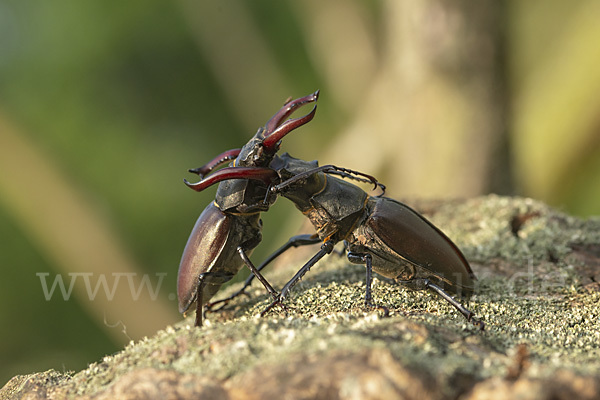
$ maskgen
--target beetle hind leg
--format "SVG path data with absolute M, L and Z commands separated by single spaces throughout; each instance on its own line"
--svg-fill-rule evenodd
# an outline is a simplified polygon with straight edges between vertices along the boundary
M 195 326 L 202 326 L 206 310 L 205 305 L 206 301 L 205 296 L 205 291 L 207 291 L 209 299 L 219 287 L 224 283 L 228 282 L 234 276 L 228 273 L 205 272 L 199 275 L 197 283 L 196 302 L 196 313 Z M 214 286 L 218 286 L 215 291 Z
M 389 317 L 389 311 L 388 307 L 380 305 L 373 303 L 372 298 L 372 256 L 367 253 L 358 253 L 348 252 L 347 256 L 349 260 L 353 263 L 360 264 L 364 264 L 366 268 L 366 282 L 365 301 L 365 305 L 370 308 L 379 309 L 384 312 L 384 317 Z
M 436 293 L 454 307 L 470 322 L 481 330 L 484 330 L 485 325 L 483 321 L 476 317 L 474 313 L 465 307 L 459 302 L 456 300 L 443 289 L 439 286 L 435 284 L 428 279 L 416 279 L 409 281 L 400 281 L 409 287 L 417 290 L 422 289 L 428 289 Z

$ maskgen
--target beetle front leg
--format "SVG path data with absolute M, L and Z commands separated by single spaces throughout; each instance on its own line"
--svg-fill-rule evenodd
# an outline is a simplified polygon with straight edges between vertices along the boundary
M 271 295 L 273 299 L 277 299 L 278 295 L 277 291 L 274 290 L 272 286 L 253 264 L 241 246 L 237 247 L 237 251 L 247 267 L 248 267 L 256 278 L 262 283 L 265 288 Z
M 291 248 L 315 244 L 320 242 L 320 240 L 315 234 L 300 234 L 292 237 L 283 245 L 273 253 L 262 263 L 255 269 L 260 273 L 268 265 L 278 257 Z M 251 273 L 246 280 L 242 288 L 227 298 L 207 304 L 208 309 L 211 311 L 218 311 L 234 298 L 242 294 L 246 294 L 246 290 L 251 284 L 257 274 Z M 215 310 L 211 310 L 214 306 L 221 303 L 225 303 L 221 307 Z M 252 271 L 247 262 L 248 268 Z
M 263 316 L 276 305 L 280 305 L 283 306 L 283 302 L 289 293 L 293 286 L 297 284 L 301 279 L 310 269 L 313 266 L 322 258 L 326 255 L 331 253 L 335 245 L 334 241 L 325 241 L 321 247 L 318 253 L 309 260 L 292 278 L 283 288 L 277 299 L 270 304 L 266 309 L 261 312 L 261 316 Z
M 256 276 L 273 298 L 273 299 L 277 299 L 278 293 L 259 271 L 265 266 L 263 264 L 257 269 L 251 261 L 244 250 L 244 246 L 238 246 L 236 250 L 238 254 L 246 266 L 251 272 L 250 278 Z M 217 311 L 223 308 L 229 301 L 238 296 L 245 293 L 245 289 L 250 285 L 252 279 L 247 279 L 247 282 L 241 289 L 230 296 L 224 299 L 208 303 L 204 307 L 204 311 L 213 311 L 212 308 L 217 304 L 224 303 Z M 256 246 L 253 243 L 251 246 L 247 246 L 247 248 L 252 248 Z
M 381 309 L 384 313 L 384 317 L 389 317 L 389 310 L 387 307 L 373 303 L 372 298 L 372 256 L 367 253 L 356 253 L 348 252 L 347 256 L 349 260 L 353 263 L 360 264 L 364 264 L 366 268 L 366 284 L 365 301 L 365 305 L 370 308 Z

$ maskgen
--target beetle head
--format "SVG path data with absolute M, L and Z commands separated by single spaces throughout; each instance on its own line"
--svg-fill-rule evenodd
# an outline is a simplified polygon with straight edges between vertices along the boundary
M 316 112 L 316 104 L 309 113 L 301 117 L 293 119 L 287 119 L 292 113 L 305 104 L 317 102 L 319 94 L 318 90 L 312 94 L 293 100 L 287 101 L 284 105 L 252 138 L 243 148 L 226 151 L 201 167 L 189 171 L 198 174 L 203 179 L 199 182 L 193 184 L 184 179 L 185 184 L 197 191 L 201 191 L 215 184 L 220 183 L 217 193 L 217 201 L 224 210 L 248 203 L 254 204 L 258 200 L 264 200 L 266 188 L 277 178 L 277 173 L 269 167 L 279 149 L 280 142 L 288 133 L 312 120 Z M 230 167 L 211 173 L 217 166 L 234 159 Z M 261 181 L 263 185 L 259 186 L 249 183 L 249 181 Z M 248 188 L 255 189 L 248 192 Z

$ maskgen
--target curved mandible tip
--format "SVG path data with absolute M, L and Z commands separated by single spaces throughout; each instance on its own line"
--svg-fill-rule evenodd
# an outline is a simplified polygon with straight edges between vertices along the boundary
M 284 106 L 269 120 L 265 126 L 264 140 L 263 143 L 267 151 L 272 152 L 275 145 L 278 142 L 288 133 L 300 126 L 312 120 L 316 111 L 316 105 L 310 113 L 303 117 L 283 122 L 287 118 L 298 108 L 306 104 L 317 101 L 319 96 L 319 89 L 313 93 L 298 99 L 286 102 Z
M 234 149 L 223 152 L 214 158 L 206 164 L 204 166 L 192 169 L 189 169 L 189 172 L 197 174 L 202 178 L 220 165 L 237 157 L 241 151 L 241 149 Z
M 277 150 L 279 141 L 289 133 L 299 127 L 311 121 L 316 113 L 317 106 L 316 103 L 312 110 L 307 115 L 295 119 L 291 119 L 279 124 L 274 130 L 266 130 L 265 139 L 264 137 L 263 144 L 264 150 L 268 153 L 275 153 Z M 316 91 L 313 95 L 309 96 L 312 100 L 303 102 L 302 104 L 307 104 L 305 103 L 316 101 L 318 98 L 319 91 Z M 291 111 L 284 115 L 286 116 L 290 115 Z
M 199 192 L 215 184 L 225 180 L 236 179 L 248 179 L 261 181 L 267 185 L 271 184 L 278 177 L 277 172 L 269 168 L 257 167 L 228 167 L 220 170 L 208 177 L 196 183 L 191 183 L 184 179 L 184 183 L 193 190 Z
M 313 93 L 308 95 L 294 100 L 290 100 L 286 101 L 281 109 L 275 114 L 269 120 L 265 125 L 266 136 L 270 134 L 288 117 L 298 108 L 305 104 L 317 101 L 319 96 L 320 91 L 317 90 Z

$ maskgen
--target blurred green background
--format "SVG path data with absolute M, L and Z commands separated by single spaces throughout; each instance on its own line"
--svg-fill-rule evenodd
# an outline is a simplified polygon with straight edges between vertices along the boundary
M 468 197 L 491 192 L 535 197 L 578 216 L 600 215 L 600 38 L 600 3 L 592 0 L 507 2 L 425 1 L 419 2 L 338 0 L 326 1 L 158 1 L 0 0 L 0 335 L 0 385 L 14 375 L 54 368 L 61 371 L 77 370 L 179 319 L 175 294 L 178 260 L 197 216 L 214 196 L 214 189 L 196 194 L 182 184 L 188 168 L 200 166 L 225 149 L 240 147 L 290 96 L 299 97 L 320 88 L 321 96 L 315 120 L 286 138 L 283 149 L 298 157 L 332 163 L 374 174 L 389 187 L 389 194 L 402 200 L 418 197 Z M 265 240 L 252 257 L 259 260 L 285 240 L 302 222 L 291 206 L 281 199 L 264 218 Z M 44 293 L 44 281 L 49 291 L 58 276 L 73 293 L 64 300 L 57 285 L 51 297 Z

